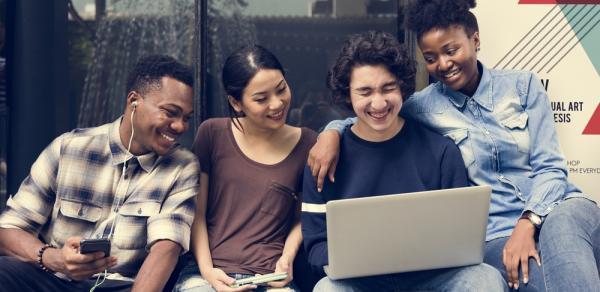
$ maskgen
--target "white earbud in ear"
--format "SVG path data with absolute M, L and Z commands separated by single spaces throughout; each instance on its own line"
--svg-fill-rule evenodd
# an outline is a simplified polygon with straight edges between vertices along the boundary
M 134 111 L 137 107 L 138 105 L 138 102 L 137 101 L 133 101 L 131 104 L 133 108 Z

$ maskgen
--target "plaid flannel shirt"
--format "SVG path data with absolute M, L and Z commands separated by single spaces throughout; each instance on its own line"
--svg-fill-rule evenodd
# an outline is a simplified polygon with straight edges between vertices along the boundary
M 157 240 L 166 239 L 179 243 L 185 252 L 189 249 L 190 229 L 195 211 L 195 198 L 199 182 L 199 165 L 194 155 L 177 144 L 165 157 L 153 153 L 137 156 L 128 153 L 122 144 L 119 135 L 120 117 L 115 122 L 94 128 L 74 130 L 55 139 L 41 154 L 33 165 L 29 176 L 24 180 L 17 193 L 7 201 L 7 210 L 0 216 L 0 228 L 18 228 L 39 236 L 46 242 L 61 248 L 69 236 L 80 236 L 87 238 L 105 238 L 109 236 L 112 223 L 116 220 L 111 240 L 111 255 L 118 257 L 118 264 L 109 271 L 127 277 L 135 277 L 151 246 Z M 122 175 L 122 167 L 127 160 L 127 170 Z

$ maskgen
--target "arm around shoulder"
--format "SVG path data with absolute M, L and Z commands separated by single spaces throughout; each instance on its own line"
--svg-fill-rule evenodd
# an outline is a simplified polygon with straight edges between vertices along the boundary
M 329 130 L 333 130 L 337 131 L 340 136 L 345 131 L 347 127 L 353 125 L 356 121 L 357 117 L 352 117 L 344 120 L 334 120 L 328 123 L 323 131 L 324 132 L 325 132 Z

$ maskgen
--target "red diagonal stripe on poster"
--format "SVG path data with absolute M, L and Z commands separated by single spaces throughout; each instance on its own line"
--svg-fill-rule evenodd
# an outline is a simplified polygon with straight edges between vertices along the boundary
M 600 4 L 600 0 L 519 0 L 519 4 Z
M 600 102 L 587 125 L 584 130 L 582 134 L 587 135 L 600 135 Z

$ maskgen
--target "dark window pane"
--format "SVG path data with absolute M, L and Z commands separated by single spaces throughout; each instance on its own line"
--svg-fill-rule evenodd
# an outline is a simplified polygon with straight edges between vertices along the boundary
M 325 84 L 327 72 L 343 43 L 350 34 L 373 30 L 382 30 L 398 35 L 398 1 L 338 1 L 284 0 L 220 1 L 209 1 L 208 16 L 208 73 L 207 84 L 209 116 L 228 116 L 226 99 L 220 83 L 220 74 L 225 58 L 234 50 L 246 44 L 255 43 L 262 45 L 274 53 L 286 69 L 286 78 L 292 90 L 292 107 L 288 115 L 288 122 L 293 125 L 306 126 L 317 130 L 333 119 L 340 119 L 353 113 L 343 105 L 333 104 Z

